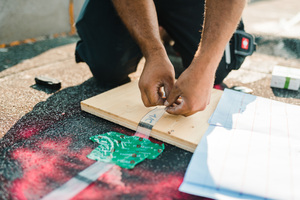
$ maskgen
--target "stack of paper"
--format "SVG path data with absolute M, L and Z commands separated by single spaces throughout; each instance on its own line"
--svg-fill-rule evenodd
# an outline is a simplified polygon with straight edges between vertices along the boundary
M 220 199 L 300 199 L 300 107 L 230 90 L 225 90 L 223 95 L 216 109 L 209 122 L 210 126 L 197 148 L 190 163 L 183 182 L 179 190 L 183 192 L 206 197 Z

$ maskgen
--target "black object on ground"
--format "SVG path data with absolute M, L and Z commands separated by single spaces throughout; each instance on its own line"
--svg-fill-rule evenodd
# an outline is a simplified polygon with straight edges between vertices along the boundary
M 36 78 L 35 76 L 35 81 L 37 85 L 41 85 L 49 88 L 57 90 L 61 88 L 61 82 L 60 80 L 45 76 L 37 76 Z
M 252 94 L 253 92 L 253 90 L 247 87 L 243 86 L 234 86 L 231 88 L 230 89 L 241 92 L 249 94 Z

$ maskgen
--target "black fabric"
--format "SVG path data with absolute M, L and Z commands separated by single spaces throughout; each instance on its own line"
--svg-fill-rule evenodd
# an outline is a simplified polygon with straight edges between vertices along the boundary
M 231 59 L 231 63 L 229 67 L 226 63 L 225 57 L 225 53 L 222 58 L 222 59 L 219 64 L 218 68 L 216 72 L 215 80 L 215 84 L 221 84 L 223 81 L 231 71 L 233 69 L 239 69 L 245 59 L 245 56 L 236 55 L 234 52 L 234 39 L 232 38 L 229 43 L 230 43 Z M 244 25 L 242 19 L 239 24 L 237 29 L 240 30 L 244 31 Z
M 159 23 L 168 33 L 175 42 L 174 47 L 175 51 L 179 53 L 182 58 L 183 65 L 186 69 L 190 64 L 198 47 L 201 37 L 201 32 L 203 23 L 204 11 L 204 0 L 156 0 L 155 2 L 157 10 Z
M 129 81 L 128 74 L 134 72 L 139 61 L 142 56 L 141 52 L 138 46 L 129 34 L 116 12 L 110 0 L 86 0 L 77 21 L 76 26 L 79 35 L 81 39 L 78 43 L 76 48 L 77 60 L 86 62 L 94 76 L 98 81 L 104 85 L 110 85 L 115 86 Z
M 76 50 L 76 60 L 86 62 L 89 66 L 93 74 L 101 83 L 106 84 L 118 85 L 128 81 L 128 74 L 136 70 L 136 66 L 142 55 L 140 50 L 137 44 L 129 34 L 126 28 L 117 14 L 110 0 L 86 0 L 76 24 L 77 30 L 81 40 L 78 44 Z M 175 42 L 174 49 L 182 56 L 183 65 L 186 69 L 191 62 L 196 51 L 200 40 L 204 13 L 204 0 L 154 0 L 157 12 L 159 24 L 165 29 Z M 230 71 L 226 69 L 224 56 L 217 71 L 215 83 L 220 84 Z

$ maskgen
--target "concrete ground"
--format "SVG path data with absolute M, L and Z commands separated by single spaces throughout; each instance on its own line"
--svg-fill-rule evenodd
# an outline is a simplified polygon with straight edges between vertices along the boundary
M 63 130 L 72 134 L 77 131 L 81 133 L 83 129 L 90 134 L 97 128 L 100 132 L 113 127 L 122 131 L 122 128 L 87 114 L 81 112 L 79 102 L 106 90 L 99 87 L 93 78 L 86 64 L 76 64 L 74 60 L 74 52 L 76 37 L 66 37 L 64 38 L 50 39 L 30 44 L 26 44 L 5 49 L 0 49 L 0 139 L 0 147 L 10 149 L 22 134 L 21 140 L 25 140 L 33 135 L 44 132 L 55 135 L 55 133 Z M 248 57 L 240 69 L 231 72 L 224 82 L 228 87 L 237 86 L 245 86 L 252 89 L 254 95 L 260 96 L 300 106 L 300 92 L 270 88 L 270 81 L 273 68 L 276 64 L 300 69 L 300 21 L 299 12 L 300 2 L 296 0 L 259 0 L 250 2 L 243 15 L 247 31 L 257 36 L 258 50 L 252 56 Z M 37 75 L 46 75 L 62 81 L 62 88 L 57 91 L 52 90 L 36 85 L 34 79 Z M 182 176 L 189 161 L 191 154 L 180 151 L 179 155 L 188 158 L 178 164 L 182 167 Z M 7 192 L 5 188 L 10 187 L 10 185 L 0 186 L 0 196 Z M 143 61 L 141 61 L 139 71 L 131 76 L 137 79 L 141 70 Z M 1 160 L 7 153 L 0 152 Z M 4 166 L 0 164 L 0 170 Z M 2 176 L 0 171 L 0 182 Z

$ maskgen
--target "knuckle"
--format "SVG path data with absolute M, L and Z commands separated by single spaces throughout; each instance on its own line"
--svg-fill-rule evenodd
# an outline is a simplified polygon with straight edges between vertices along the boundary
M 159 100 L 157 98 L 152 95 L 150 95 L 148 96 L 149 102 L 152 106 L 155 105 L 157 104 L 155 103 Z
M 140 79 L 138 83 L 138 87 L 142 90 L 148 90 L 151 86 L 148 80 L 147 82 L 145 79 Z
M 156 104 L 157 102 L 157 100 L 155 99 L 149 99 L 148 107 L 154 106 L 158 104 Z
M 151 107 L 151 104 L 147 102 L 144 102 L 145 107 Z
M 157 105 L 150 102 L 147 107 L 151 107 Z

